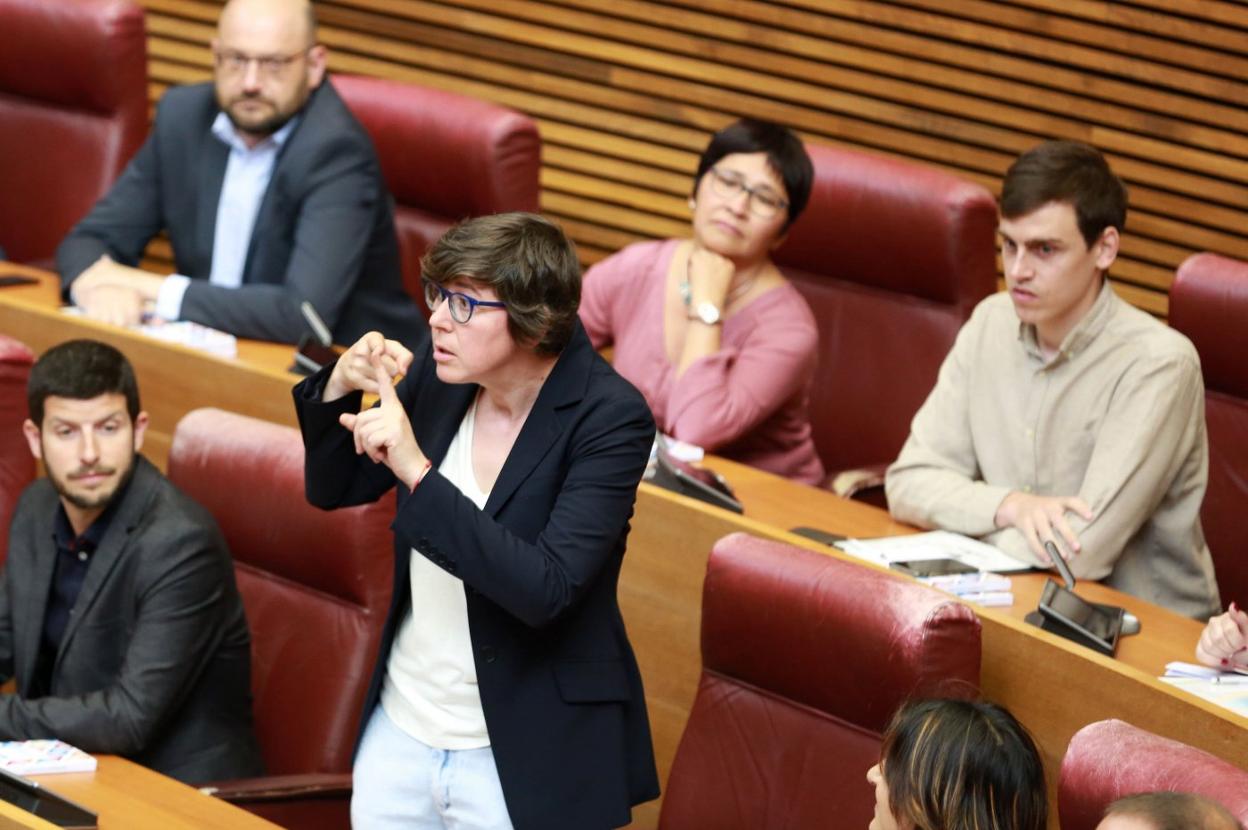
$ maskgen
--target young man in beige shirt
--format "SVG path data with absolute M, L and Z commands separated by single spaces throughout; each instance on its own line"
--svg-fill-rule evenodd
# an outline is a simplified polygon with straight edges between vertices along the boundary
M 1053 541 L 1080 578 L 1097 580 L 1189 616 L 1204 618 L 1220 610 L 1213 568 L 1199 520 L 1208 468 L 1201 371 L 1195 349 L 1182 335 L 1116 297 L 1105 275 L 1118 253 L 1126 212 L 1126 190 L 1097 150 L 1074 142 L 1047 142 L 1023 154 L 1009 169 L 1003 184 L 999 233 L 1007 290 L 982 301 L 960 333 L 931 394 L 913 421 L 910 438 L 885 478 L 889 505 L 897 519 L 982 538 L 1021 559 L 1047 564 L 1043 543 Z

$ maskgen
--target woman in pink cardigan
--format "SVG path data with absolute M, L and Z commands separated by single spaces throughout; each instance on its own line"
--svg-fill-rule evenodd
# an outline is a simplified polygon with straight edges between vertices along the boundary
M 821 484 L 825 474 L 814 446 L 808 412 L 808 393 L 815 365 L 818 335 L 811 309 L 770 258 L 808 201 L 814 168 L 797 136 L 782 126 L 745 118 L 716 133 L 701 157 L 690 202 L 693 238 L 635 243 L 592 267 L 584 278 L 580 317 L 596 348 L 613 344 L 614 368 L 644 393 L 661 431 L 721 455 L 810 484 Z

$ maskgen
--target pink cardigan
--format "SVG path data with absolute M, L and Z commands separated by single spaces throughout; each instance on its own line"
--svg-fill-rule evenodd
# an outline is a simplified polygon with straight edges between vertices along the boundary
M 720 351 L 694 362 L 678 380 L 666 354 L 663 324 L 665 278 L 679 240 L 636 243 L 591 267 L 584 278 L 579 315 L 596 349 L 613 343 L 615 369 L 644 393 L 661 431 L 723 456 L 810 484 L 821 484 L 825 474 L 814 446 L 808 412 L 809 389 L 815 366 L 818 334 L 813 314 L 796 289 L 787 284 L 764 293 L 724 322 Z

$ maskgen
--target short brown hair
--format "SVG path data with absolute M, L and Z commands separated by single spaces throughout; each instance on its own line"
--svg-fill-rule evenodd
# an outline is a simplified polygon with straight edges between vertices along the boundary
M 137 384 L 132 366 L 125 356 L 112 345 L 84 338 L 61 343 L 48 349 L 35 363 L 30 372 L 27 387 L 27 396 L 30 420 L 42 429 L 46 399 L 53 396 L 78 400 L 87 400 L 106 394 L 120 394 L 126 399 L 127 411 L 132 422 L 136 421 L 141 409 Z
M 1051 202 L 1067 203 L 1073 207 L 1081 234 L 1089 248 L 1096 242 L 1106 227 L 1114 227 L 1121 232 L 1125 226 L 1127 211 L 1127 192 L 1124 184 L 1112 171 L 1101 153 L 1089 145 L 1072 141 L 1048 141 L 1022 154 L 1009 168 L 1003 181 L 1000 208 L 1004 218 L 1014 219 L 1030 213 Z
M 1243 830 L 1242 825 L 1228 810 L 1216 801 L 1196 794 L 1167 791 L 1159 791 L 1133 795 L 1118 799 L 1106 807 L 1105 818 L 1114 815 L 1129 816 L 1149 821 L 1156 830 Z
M 449 229 L 422 259 L 422 277 L 442 286 L 461 277 L 492 288 L 506 308 L 511 336 L 517 343 L 532 343 L 539 354 L 558 355 L 570 340 L 575 327 L 581 292 L 581 274 L 575 248 L 555 222 L 533 213 L 513 212 L 468 219 Z
M 1047 806 L 1043 767 L 1035 744 L 1020 723 L 1007 710 L 988 702 L 945 699 L 915 700 L 901 707 L 885 731 L 880 759 L 881 772 L 889 790 L 889 807 L 895 817 L 905 819 L 918 830 L 1046 830 Z

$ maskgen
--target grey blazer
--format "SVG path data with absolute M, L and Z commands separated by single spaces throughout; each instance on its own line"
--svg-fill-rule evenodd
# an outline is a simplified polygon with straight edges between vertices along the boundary
M 171 88 L 161 100 L 151 134 L 111 189 L 58 247 L 57 263 L 66 293 L 77 276 L 106 252 L 116 261 L 135 266 L 148 242 L 160 231 L 168 231 L 178 272 L 194 279 L 183 298 L 182 317 L 244 337 L 294 343 L 308 330 L 298 306 L 307 299 L 328 324 L 337 342 L 350 343 L 372 328 L 415 347 L 426 337 L 427 325 L 403 287 L 392 206 L 371 140 L 327 80 L 311 95 L 278 158 L 257 215 L 244 267 L 242 287 L 232 289 L 209 284 L 217 210 L 230 149 L 210 132 L 219 110 L 211 83 Z
M 0 740 L 56 737 L 90 752 L 118 754 L 188 783 L 259 775 L 262 765 L 253 730 L 250 689 L 250 638 L 228 551 L 212 516 L 184 495 L 145 459 L 138 457 L 134 477 L 92 559 L 54 664 L 48 697 L 28 699 L 56 557 L 53 529 L 59 497 L 46 477 L 26 488 L 13 515 L 7 561 L 0 575 L 0 678 L 16 677 L 18 694 L 0 695 Z

